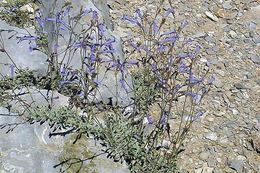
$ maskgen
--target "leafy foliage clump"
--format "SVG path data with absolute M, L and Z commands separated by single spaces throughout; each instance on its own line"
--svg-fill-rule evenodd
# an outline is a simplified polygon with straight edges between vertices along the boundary
M 5 20 L 6 22 L 18 27 L 23 28 L 30 26 L 32 26 L 34 21 L 34 10 L 36 10 L 37 6 L 35 3 L 30 3 L 33 1 L 29 0 L 7 0 L 0 2 L 0 7 L 2 7 L 0 10 L 0 19 Z M 29 8 L 33 10 L 28 10 Z

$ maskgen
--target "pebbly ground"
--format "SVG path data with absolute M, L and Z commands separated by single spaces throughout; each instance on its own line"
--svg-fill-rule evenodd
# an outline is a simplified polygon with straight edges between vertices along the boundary
M 216 77 L 213 88 L 209 94 L 204 100 L 203 107 L 206 113 L 200 120 L 193 125 L 192 131 L 185 142 L 185 150 L 180 156 L 179 162 L 183 173 L 189 172 L 200 173 L 222 173 L 226 172 L 231 173 L 235 172 L 242 173 L 255 173 L 260 172 L 260 53 L 260 0 L 231 0 L 227 1 L 219 0 L 213 1 L 191 0 L 176 0 L 172 2 L 176 10 L 176 20 L 187 19 L 189 24 L 185 32 L 190 36 L 198 41 L 203 47 L 203 49 L 201 61 L 206 61 L 210 64 Z M 115 21 L 114 25 L 115 31 L 123 36 L 127 33 L 127 27 L 120 27 L 122 23 L 120 19 L 123 14 L 133 14 L 136 8 L 154 7 L 158 1 L 131 0 L 109 0 L 111 11 L 111 16 Z

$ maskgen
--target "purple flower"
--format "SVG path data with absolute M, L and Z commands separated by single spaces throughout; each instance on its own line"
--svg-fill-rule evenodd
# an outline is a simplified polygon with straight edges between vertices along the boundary
M 136 60 L 127 60 L 126 63 L 130 65 L 138 65 L 138 61 Z
M 168 17 L 171 13 L 174 13 L 174 9 L 172 8 L 168 8 L 165 14 L 164 13 L 164 18 Z
M 151 115 L 147 115 L 147 118 L 146 116 L 148 123 L 149 124 L 153 124 L 154 121 L 152 116 Z
M 90 74 L 91 75 L 95 73 L 96 71 L 95 67 L 91 66 L 93 65 L 86 64 L 87 68 L 86 69 L 87 74 Z
M 192 119 L 194 121 L 198 119 L 199 117 L 203 116 L 204 113 L 201 111 L 200 111 L 196 113 Z
M 158 41 L 161 43 L 165 43 L 170 42 L 171 43 L 175 43 L 177 39 L 177 36 L 171 36 L 173 37 L 169 37 L 163 40 Z
M 208 79 L 207 84 L 209 85 L 213 84 L 213 83 L 215 80 L 215 76 L 213 75 Z
M 69 15 L 69 13 L 72 8 L 72 6 L 68 6 L 63 13 L 63 16 L 66 16 L 68 13 Z
M 199 94 L 191 92 L 186 92 L 187 97 L 188 96 L 191 96 L 194 102 L 194 103 L 198 104 L 201 100 L 201 96 L 202 98 L 201 94 Z
M 166 47 L 165 45 L 161 44 L 159 44 L 159 46 L 157 50 L 158 53 L 161 53 L 165 51 Z
M 163 33 L 160 35 L 161 37 L 165 35 L 176 34 L 177 33 L 175 29 L 168 31 Z
M 82 91 L 77 95 L 80 97 L 84 97 L 85 95 L 83 91 Z
M 156 34 L 158 32 L 159 28 L 157 22 L 157 20 L 154 20 L 152 27 L 153 27 L 153 33 Z
M 185 58 L 189 57 L 189 54 L 187 53 L 181 52 L 183 53 L 180 53 L 176 56 L 180 58 Z
M 45 21 L 51 21 L 56 22 L 57 19 L 55 18 L 49 18 L 51 17 L 47 18 L 46 17 Z
M 186 27 L 188 24 L 187 20 L 183 20 L 181 24 L 181 27 L 182 29 Z
M 187 44 L 190 44 L 194 41 L 190 38 L 189 38 L 183 42 L 183 46 Z
M 98 86 L 101 84 L 101 83 L 102 82 L 96 79 L 94 79 L 93 81 L 97 87 Z
M 67 76 L 66 75 L 66 71 L 65 64 L 64 64 L 60 71 L 60 75 L 63 77 Z
M 43 21 L 41 17 L 35 17 L 35 19 L 38 23 L 41 29 L 44 29 L 44 23 L 45 25 L 44 19 Z
M 203 80 L 203 78 L 196 78 L 191 71 L 189 75 L 189 80 L 191 84 L 197 84 L 202 82 Z
M 167 121 L 167 116 L 165 112 L 164 112 L 160 120 L 160 125 L 161 123 L 164 127 L 166 125 Z
M 109 58 L 102 58 L 101 61 L 101 63 L 105 63 L 103 62 L 107 63 L 110 62 L 108 63 L 113 62 L 113 59 Z
M 60 28 L 63 30 L 65 30 L 66 27 L 68 29 L 70 27 L 67 23 L 66 24 L 64 20 L 59 19 L 58 18 L 57 23 L 63 24 L 61 25 L 65 26 Z M 64 27 L 65 27 L 65 28 L 64 29 Z
M 105 31 L 105 25 L 102 23 L 98 25 L 98 29 L 100 33 L 100 35 L 103 35 Z
M 122 20 L 128 21 L 129 22 L 135 25 L 137 25 L 141 27 L 141 25 L 138 21 L 138 20 L 135 19 L 126 15 L 123 15 Z
M 130 40 L 130 44 L 134 49 L 135 50 L 139 52 L 140 52 L 141 49 L 139 45 L 138 47 L 137 44 L 136 44 L 131 41 Z
M 104 44 L 104 46 L 112 46 L 112 43 L 116 42 L 115 41 L 115 37 L 112 38 L 114 39 L 108 38 Z
M 195 52 L 195 54 L 198 54 L 200 51 L 202 47 L 200 45 L 196 45 Z
M 92 15 L 92 19 L 95 21 L 99 20 L 98 19 L 98 15 L 97 11 L 93 10 Z
M 96 59 L 94 53 L 91 53 L 90 57 L 89 58 L 91 63 L 93 63 L 95 60 Z
M 111 54 L 115 52 L 115 50 L 114 49 L 110 49 L 110 51 L 107 47 L 102 50 L 97 53 L 104 54 Z
M 10 67 L 10 78 L 12 78 L 13 79 L 15 71 L 15 67 L 12 63 L 9 67 Z
M 70 81 L 65 81 L 63 80 L 59 82 L 59 85 L 62 86 L 68 84 L 72 84 L 74 82 Z
M 143 15 L 140 9 L 137 9 L 136 12 L 138 16 L 138 17 L 142 19 L 143 17 Z
M 93 11 L 91 7 L 90 9 L 87 8 L 82 12 L 81 17 L 88 15 L 89 13 Z
M 178 71 L 180 73 L 188 73 L 190 70 L 191 69 L 187 66 L 186 65 L 183 61 L 181 61 L 179 66 Z

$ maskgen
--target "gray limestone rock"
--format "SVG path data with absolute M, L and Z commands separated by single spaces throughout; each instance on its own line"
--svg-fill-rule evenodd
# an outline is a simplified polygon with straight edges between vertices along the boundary
M 230 160 L 228 163 L 228 164 L 230 168 L 235 170 L 239 173 L 242 173 L 243 171 L 244 164 L 242 160 Z
M 259 64 L 260 64 L 260 56 L 258 55 L 253 54 L 249 56 L 251 57 L 250 58 L 254 63 Z

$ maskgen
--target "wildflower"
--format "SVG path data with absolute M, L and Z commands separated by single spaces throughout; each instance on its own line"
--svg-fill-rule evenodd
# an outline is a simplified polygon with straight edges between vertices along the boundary
M 191 71 L 189 75 L 189 80 L 191 84 L 197 84 L 202 82 L 203 80 L 203 78 L 196 78 Z
M 152 27 L 153 27 L 153 33 L 156 34 L 159 30 L 158 23 L 157 25 L 157 20 L 154 20 Z
M 98 21 L 98 12 L 94 10 L 92 12 L 92 18 L 94 21 Z
M 185 58 L 189 57 L 189 54 L 187 53 L 181 52 L 183 53 L 180 53 L 176 56 L 180 58 Z
M 130 44 L 134 49 L 135 50 L 139 52 L 141 51 L 141 50 L 140 46 L 139 46 L 131 41 L 130 40 Z
M 137 9 L 136 12 L 138 16 L 138 17 L 142 19 L 143 17 L 143 15 L 140 9 Z
M 56 22 L 56 18 L 49 18 L 51 17 L 47 18 L 46 17 L 45 21 L 51 21 Z
M 129 22 L 135 25 L 137 25 L 141 27 L 141 25 L 138 21 L 138 20 L 135 19 L 126 15 L 123 15 L 122 20 L 128 21 Z
M 194 116 L 195 117 L 192 117 L 193 122 L 194 121 L 198 119 L 199 117 L 203 116 L 204 113 L 201 111 L 197 112 Z
M 60 75 L 63 77 L 67 76 L 66 75 L 66 71 L 65 64 L 64 64 L 60 71 Z
M 208 79 L 207 84 L 209 85 L 213 84 L 213 83 L 215 80 L 215 76 L 213 75 Z
M 8 67 L 10 67 L 10 78 L 12 78 L 13 80 L 15 70 L 15 66 L 12 64 Z
M 164 127 L 166 125 L 167 121 L 167 116 L 165 112 L 164 112 L 160 120 L 160 125 L 161 123 Z
M 105 31 L 105 25 L 102 23 L 98 25 L 98 28 L 100 35 L 103 35 Z
M 153 124 L 154 121 L 152 116 L 150 115 L 149 115 L 145 118 L 147 118 L 148 124 Z
M 37 17 L 36 15 L 35 19 L 38 23 L 41 29 L 44 29 L 45 23 L 44 19 L 43 21 L 41 17 Z
M 69 14 L 70 10 L 74 7 L 71 6 L 68 6 L 63 13 L 63 16 L 67 16 L 65 15 Z
M 164 13 L 164 18 L 168 17 L 171 13 L 174 13 L 174 8 L 168 8 L 165 14 Z
M 157 52 L 160 53 L 165 51 L 166 47 L 165 45 L 161 44 L 160 43 L 158 49 L 157 47 Z
M 161 34 L 160 37 L 164 36 L 165 35 L 176 34 L 177 33 L 175 29 L 168 31 Z
M 187 20 L 183 20 L 181 24 L 181 29 L 185 28 L 188 24 L 188 21 Z
M 190 71 L 190 67 L 186 65 L 183 61 L 181 61 L 179 66 L 178 71 L 180 73 L 188 73 Z
M 197 104 L 201 101 L 202 95 L 197 93 L 190 92 L 186 92 L 187 97 L 188 96 L 191 96 L 195 104 L 196 103 Z
M 164 43 L 168 42 L 175 43 L 177 39 L 177 36 L 171 36 L 173 37 L 169 37 L 163 40 L 160 40 L 159 43 Z
M 138 65 L 138 61 L 136 60 L 128 60 L 127 59 L 126 64 L 133 65 Z

